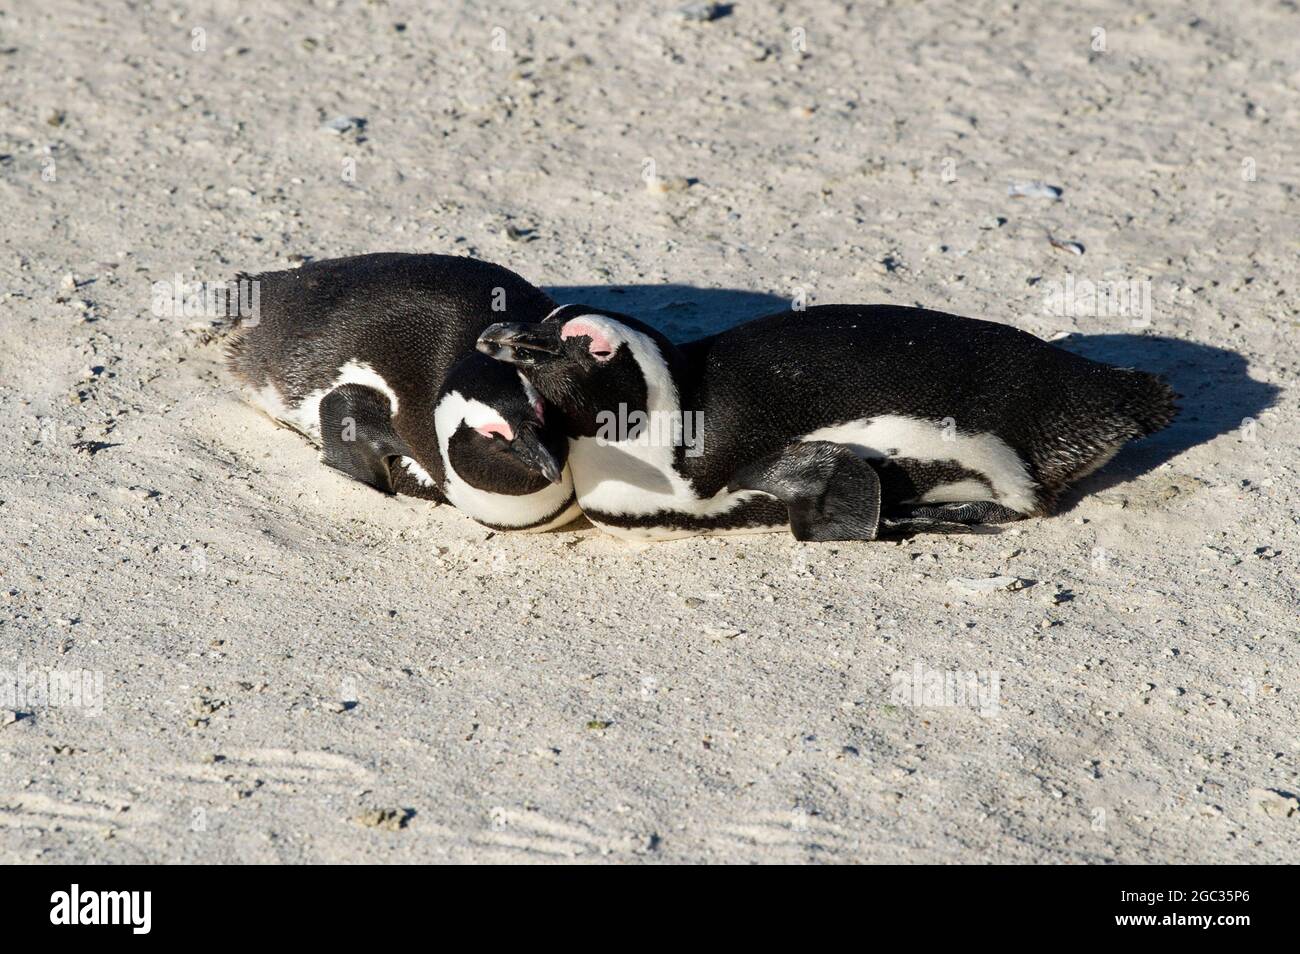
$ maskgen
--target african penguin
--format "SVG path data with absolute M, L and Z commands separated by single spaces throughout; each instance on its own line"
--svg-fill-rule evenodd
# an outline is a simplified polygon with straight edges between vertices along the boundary
M 495 324 L 479 338 L 480 351 L 516 365 L 541 394 L 570 438 L 570 461 L 579 503 L 589 520 L 617 535 L 647 539 L 788 528 L 803 540 L 873 539 L 880 533 L 989 532 L 978 526 L 1048 513 L 1067 484 L 1105 464 L 1125 442 L 1163 429 L 1176 414 L 1173 391 L 1156 376 L 1086 360 L 1005 325 L 915 308 L 888 306 L 822 306 L 776 314 L 678 346 L 636 319 L 571 304 L 558 309 L 539 324 Z
M 227 364 L 262 410 L 318 443 L 325 463 L 379 489 L 449 502 L 478 522 L 497 529 L 546 530 L 577 517 L 564 434 L 546 422 L 540 397 L 515 369 L 475 352 L 476 336 L 503 313 L 526 320 L 541 320 L 555 305 L 544 293 L 504 267 L 468 258 L 426 254 L 385 253 L 314 262 L 295 269 L 240 277 L 258 283 L 259 314 L 241 321 L 227 345 Z

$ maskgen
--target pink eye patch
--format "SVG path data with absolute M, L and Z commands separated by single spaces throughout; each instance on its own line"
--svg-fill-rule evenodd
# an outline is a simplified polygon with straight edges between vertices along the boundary
M 561 328 L 561 339 L 567 339 L 573 337 L 586 337 L 590 338 L 589 351 L 597 360 L 607 360 L 613 355 L 615 347 L 605 332 L 592 323 L 580 318 L 568 322 Z
M 497 421 L 480 425 L 475 428 L 476 431 L 486 437 L 500 436 L 507 440 L 513 441 L 514 437 L 512 428 L 505 421 Z

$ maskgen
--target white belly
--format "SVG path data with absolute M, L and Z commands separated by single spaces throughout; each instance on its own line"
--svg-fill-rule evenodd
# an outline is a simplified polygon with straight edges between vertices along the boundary
M 660 541 L 702 535 L 727 535 L 769 532 L 786 529 L 787 524 L 720 529 L 681 529 L 670 526 L 625 527 L 604 523 L 592 516 L 592 512 L 636 518 L 663 513 L 668 520 L 672 514 L 693 518 L 722 517 L 747 500 L 768 495 L 755 491 L 729 492 L 725 488 L 712 497 L 699 496 L 689 481 L 676 472 L 672 465 L 672 449 L 642 446 L 633 442 L 603 443 L 594 438 L 579 438 L 570 441 L 570 460 L 578 502 L 592 523 L 614 536 L 634 541 Z
M 604 513 L 639 516 L 665 511 L 672 511 L 701 517 L 724 514 L 757 493 L 750 491 L 732 493 L 724 490 L 712 497 L 700 497 L 689 481 L 672 468 L 672 449 L 641 447 L 631 442 L 601 444 L 596 438 L 579 438 L 570 441 L 570 459 L 579 501 L 584 506 Z

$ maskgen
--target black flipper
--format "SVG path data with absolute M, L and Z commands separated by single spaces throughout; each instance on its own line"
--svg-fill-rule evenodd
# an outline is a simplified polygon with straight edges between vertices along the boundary
M 891 509 L 890 517 L 948 522 L 963 524 L 992 524 L 1010 522 L 1022 519 L 1026 515 L 991 501 L 982 500 L 978 501 L 906 506 Z
M 794 538 L 805 541 L 874 540 L 879 526 L 880 504 L 880 483 L 875 471 L 845 445 L 824 441 L 810 441 L 791 445 L 784 450 L 743 467 L 733 476 L 728 486 L 729 491 L 754 490 L 770 494 L 786 505 Z
M 395 493 L 391 462 L 395 457 L 410 456 L 411 450 L 392 428 L 390 401 L 384 394 L 375 389 L 361 385 L 347 384 L 332 390 L 322 400 L 319 411 L 323 462 L 362 482 L 389 494 Z
M 883 517 L 880 522 L 880 537 L 887 538 L 909 537 L 920 533 L 943 534 L 992 535 L 1000 532 L 997 527 L 940 520 L 924 517 Z

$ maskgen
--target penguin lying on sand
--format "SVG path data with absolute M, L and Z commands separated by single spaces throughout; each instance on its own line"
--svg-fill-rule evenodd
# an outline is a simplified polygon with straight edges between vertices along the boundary
M 227 347 L 228 365 L 268 415 L 300 431 L 321 446 L 323 462 L 387 493 L 398 492 L 451 503 L 476 521 L 497 529 L 544 530 L 567 523 L 578 515 L 568 468 L 565 435 L 545 422 L 542 402 L 514 369 L 476 353 L 475 338 L 502 313 L 538 321 L 556 306 L 545 294 L 503 267 L 463 257 L 393 253 L 367 255 L 306 264 L 297 269 L 240 277 L 259 282 L 259 316 L 238 326 Z
M 978 526 L 1049 513 L 1066 485 L 1104 465 L 1127 441 L 1159 431 L 1175 416 L 1174 392 L 1156 376 L 1089 361 L 1008 326 L 920 309 L 889 306 L 824 306 L 776 314 L 679 346 L 633 318 L 572 304 L 533 324 L 496 324 L 481 334 L 478 350 L 520 367 L 570 438 L 570 459 L 579 504 L 589 520 L 616 535 L 645 539 L 790 528 L 798 540 L 874 539 L 879 533 L 981 532 Z M 698 446 L 655 438 L 692 429 L 662 421 L 694 420 Z

